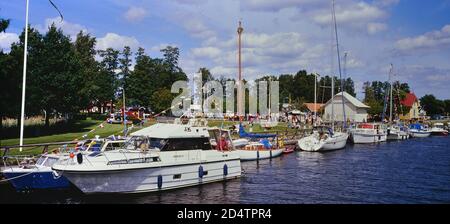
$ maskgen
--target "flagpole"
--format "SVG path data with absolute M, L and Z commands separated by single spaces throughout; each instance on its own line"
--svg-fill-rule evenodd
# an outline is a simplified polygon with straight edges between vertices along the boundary
M 25 35 L 24 56 L 23 76 L 22 93 L 21 112 L 21 116 L 20 137 L 20 146 L 24 145 L 23 144 L 24 121 L 25 119 L 25 103 L 26 83 L 27 63 L 27 58 L 28 38 L 28 26 L 29 4 L 29 0 L 26 0 L 26 12 L 25 31 Z M 22 151 L 22 147 L 20 147 L 20 151 Z

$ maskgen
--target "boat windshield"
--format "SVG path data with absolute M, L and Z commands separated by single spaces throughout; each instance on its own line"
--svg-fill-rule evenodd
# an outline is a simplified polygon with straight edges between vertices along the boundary
M 41 165 L 48 167 L 52 167 L 54 163 L 55 164 L 58 160 L 58 158 L 48 157 L 44 164 Z
M 46 156 L 42 156 L 37 160 L 36 164 L 39 165 L 43 165 L 44 162 L 47 157 Z
M 167 144 L 167 140 L 158 138 L 150 138 L 143 136 L 134 136 L 128 140 L 124 145 L 126 149 L 131 150 L 147 150 L 152 148 L 156 148 L 161 149 Z

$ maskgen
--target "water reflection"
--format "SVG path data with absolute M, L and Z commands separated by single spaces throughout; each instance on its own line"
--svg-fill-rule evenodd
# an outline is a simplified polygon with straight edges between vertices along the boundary
M 146 203 L 150 204 L 167 203 L 183 203 L 187 204 L 208 203 L 450 203 L 450 138 L 428 138 L 368 145 L 349 145 L 346 149 L 324 153 L 298 152 L 293 153 L 269 160 L 243 162 L 242 166 L 244 173 L 240 179 L 175 190 L 153 193 L 126 195 L 98 195 L 86 196 L 77 190 L 52 192 L 41 192 L 18 194 L 6 185 L 0 186 L 0 203 Z

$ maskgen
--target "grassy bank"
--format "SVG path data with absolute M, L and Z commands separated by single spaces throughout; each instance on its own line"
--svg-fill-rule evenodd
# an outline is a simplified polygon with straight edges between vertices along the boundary
M 109 124 L 105 123 L 101 120 L 86 120 L 75 121 L 71 127 L 58 133 L 49 135 L 45 135 L 37 137 L 24 138 L 24 144 L 34 144 L 56 142 L 63 142 L 70 141 L 93 138 L 97 135 L 102 138 L 112 135 L 122 135 L 124 126 L 121 124 Z M 279 125 L 268 130 L 266 130 L 258 124 L 254 124 L 251 128 L 251 132 L 259 132 L 276 133 L 274 132 L 284 133 L 287 131 L 291 133 L 295 132 L 295 129 L 288 129 L 286 123 L 279 123 Z M 26 148 L 22 153 L 17 149 L 11 149 L 10 155 L 26 154 L 28 155 L 33 154 L 33 155 L 42 153 L 43 147 L 37 147 L 35 148 Z M 210 120 L 207 126 L 214 127 L 219 127 L 228 128 L 240 122 L 214 120 Z M 3 146 L 19 145 L 19 138 L 15 138 L 13 139 L 0 139 L 0 145 Z M 131 131 L 133 132 L 151 125 L 155 123 L 155 121 L 148 121 L 142 126 L 135 126 Z M 51 150 L 58 148 L 58 146 L 53 146 L 48 149 Z M 250 131 L 250 127 L 247 126 L 245 130 Z M 103 127 L 99 126 L 103 123 Z

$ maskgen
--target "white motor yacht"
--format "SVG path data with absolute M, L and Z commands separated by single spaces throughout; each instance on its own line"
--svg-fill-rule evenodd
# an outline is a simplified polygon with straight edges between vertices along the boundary
M 54 165 L 53 169 L 58 175 L 62 175 L 83 192 L 88 194 L 97 193 L 131 193 L 148 192 L 180 188 L 241 177 L 241 167 L 239 155 L 234 150 L 216 150 L 211 147 L 208 130 L 205 126 L 197 126 L 190 123 L 188 124 L 165 124 L 159 123 L 131 134 L 131 137 L 122 148 L 91 155 L 78 154 L 75 159 L 59 162 Z M 231 138 L 225 141 L 231 142 Z

